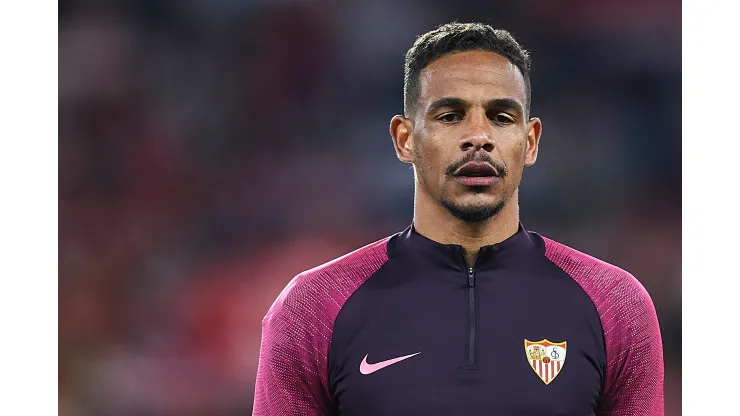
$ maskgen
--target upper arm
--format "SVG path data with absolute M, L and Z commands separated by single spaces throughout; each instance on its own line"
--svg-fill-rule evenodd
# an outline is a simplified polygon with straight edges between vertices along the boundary
M 662 342 L 656 311 L 648 293 L 636 278 L 624 270 L 544 237 L 546 257 L 573 278 L 590 297 L 599 314 L 603 331 L 606 354 L 606 371 L 597 413 L 606 416 L 662 416 L 664 412 L 664 375 Z
M 331 402 L 326 385 L 326 354 L 322 351 L 323 345 L 315 339 L 322 338 L 322 334 L 316 332 L 308 319 L 299 315 L 289 301 L 279 301 L 271 308 L 262 323 L 262 338 L 255 390 L 253 415 L 263 416 L 270 415 L 326 415 L 330 413 Z
M 619 416 L 637 416 L 641 415 L 660 416 L 664 415 L 664 371 L 662 341 L 656 311 L 647 291 L 630 275 L 628 280 L 611 289 L 617 291 L 614 303 L 610 311 L 602 314 L 607 350 L 607 369 L 604 390 L 598 413 L 602 415 Z
M 336 413 L 337 404 L 329 391 L 328 356 L 336 318 L 343 305 L 351 294 L 383 265 L 388 258 L 386 248 L 389 237 L 385 238 L 296 276 L 286 287 L 273 304 L 262 322 L 262 335 L 254 401 L 253 415 L 325 415 Z

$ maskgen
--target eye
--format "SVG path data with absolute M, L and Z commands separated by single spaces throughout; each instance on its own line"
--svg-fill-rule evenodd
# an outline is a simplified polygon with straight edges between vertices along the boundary
M 441 121 L 445 123 L 453 123 L 462 120 L 462 116 L 456 113 L 447 113 L 438 117 L 437 120 Z
M 492 120 L 500 124 L 510 124 L 514 123 L 515 120 L 509 115 L 505 113 L 498 113 L 493 116 Z

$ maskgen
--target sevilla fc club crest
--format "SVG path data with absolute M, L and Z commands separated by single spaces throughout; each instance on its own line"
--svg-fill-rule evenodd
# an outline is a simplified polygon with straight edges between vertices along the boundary
M 524 339 L 525 354 L 531 367 L 534 371 L 546 385 L 553 381 L 562 369 L 566 358 L 566 342 L 555 343 L 545 339 L 535 342 Z

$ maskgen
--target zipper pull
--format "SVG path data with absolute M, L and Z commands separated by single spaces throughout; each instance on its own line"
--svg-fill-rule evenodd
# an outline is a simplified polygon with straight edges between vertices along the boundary
M 469 268 L 468 271 L 468 281 L 469 287 L 474 287 L 475 285 L 474 270 L 473 268 Z

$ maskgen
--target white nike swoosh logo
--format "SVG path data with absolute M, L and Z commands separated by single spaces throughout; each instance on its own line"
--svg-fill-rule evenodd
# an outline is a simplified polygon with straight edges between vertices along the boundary
M 367 363 L 367 359 L 368 355 L 364 357 L 360 365 L 360 372 L 365 375 L 370 374 L 384 368 L 419 354 L 421 353 L 419 352 L 412 354 L 391 359 L 372 364 Z

